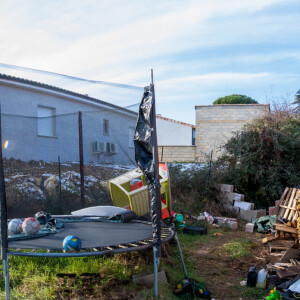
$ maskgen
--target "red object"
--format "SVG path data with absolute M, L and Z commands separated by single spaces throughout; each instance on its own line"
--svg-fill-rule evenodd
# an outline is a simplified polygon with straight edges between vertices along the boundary
M 165 209 L 162 209 L 162 219 L 165 219 L 170 217 L 169 213 L 167 208 L 163 208 Z
M 133 191 L 142 187 L 143 186 L 143 182 L 142 181 L 138 181 L 138 182 L 132 184 L 131 187 L 131 191 Z
M 170 217 L 170 215 L 168 211 L 168 208 L 166 206 L 166 201 L 165 199 L 161 199 L 162 205 L 162 219 L 165 219 Z
M 269 215 L 274 215 L 275 213 L 275 206 L 271 207 L 269 207 Z

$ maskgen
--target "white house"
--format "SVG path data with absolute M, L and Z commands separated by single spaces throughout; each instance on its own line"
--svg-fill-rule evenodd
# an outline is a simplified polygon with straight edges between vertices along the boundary
M 156 121 L 157 127 L 157 138 L 159 146 L 190 146 L 195 145 L 195 130 L 196 126 L 186 123 L 174 120 L 169 118 L 163 117 L 161 115 L 157 115 Z
M 28 80 L 0 74 L 0 98 L 2 121 L 3 157 L 21 159 L 26 161 L 33 160 L 56 161 L 59 155 L 62 161 L 79 161 L 79 111 L 82 113 L 83 150 L 85 162 L 103 162 L 130 163 L 134 161 L 133 135 L 136 124 L 137 116 L 136 112 L 84 95 L 45 84 Z

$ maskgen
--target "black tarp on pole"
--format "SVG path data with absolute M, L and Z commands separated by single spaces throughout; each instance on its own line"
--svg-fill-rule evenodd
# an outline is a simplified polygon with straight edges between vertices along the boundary
M 150 209 L 152 220 L 154 245 L 159 246 L 160 248 L 161 238 L 160 236 L 161 232 L 161 204 L 159 190 L 160 186 L 158 174 L 159 172 L 158 167 L 157 150 L 156 140 L 155 111 L 154 86 L 150 84 L 150 86 L 145 87 L 143 97 L 139 109 L 139 114 L 134 138 L 135 150 L 135 158 L 138 165 L 145 175 L 149 189 L 150 205 Z
M 135 153 L 135 159 L 138 165 L 145 175 L 148 186 L 149 197 L 151 218 L 152 218 L 153 236 L 154 273 L 155 281 L 155 296 L 158 297 L 158 289 L 157 276 L 160 254 L 161 256 L 161 211 L 160 188 L 159 178 L 158 155 L 157 146 L 156 123 L 155 100 L 154 85 L 152 84 L 149 86 L 145 87 L 143 97 L 139 109 L 138 119 L 134 137 Z

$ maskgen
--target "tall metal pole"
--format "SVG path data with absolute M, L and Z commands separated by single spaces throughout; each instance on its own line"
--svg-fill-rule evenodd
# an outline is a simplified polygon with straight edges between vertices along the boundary
M 152 127 L 153 131 L 152 135 L 153 155 L 153 162 L 155 178 L 155 196 L 157 204 L 158 211 L 154 212 L 157 216 L 156 220 L 151 220 L 157 223 L 153 225 L 158 228 L 159 235 L 159 239 L 153 247 L 154 267 L 154 285 L 155 297 L 158 298 L 158 269 L 161 251 L 160 244 L 160 238 L 161 216 L 161 208 L 160 191 L 159 172 L 158 155 L 157 142 L 156 119 L 155 98 L 155 94 L 153 78 L 153 69 L 151 69 L 151 86 L 153 90 L 153 98 L 152 121 Z
M 81 205 L 83 209 L 85 203 L 84 190 L 84 167 L 83 148 L 83 143 L 82 124 L 82 113 L 83 112 L 79 111 L 78 118 L 79 140 L 79 150 L 80 168 L 80 178 L 81 186 L 80 184 L 81 192 Z
M 3 163 L 2 150 L 2 134 L 1 105 L 0 107 L 0 201 L 1 209 L 0 207 L 1 219 L 1 258 L 3 262 L 3 269 L 5 280 L 5 282 L 6 300 L 10 300 L 9 281 L 9 274 L 8 259 L 7 250 L 8 246 L 7 235 L 7 208 L 5 188 L 4 173 Z

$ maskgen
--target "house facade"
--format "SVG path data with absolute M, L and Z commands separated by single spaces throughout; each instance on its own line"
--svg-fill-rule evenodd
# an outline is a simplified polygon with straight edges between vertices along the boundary
M 133 111 L 84 95 L 44 84 L 0 74 L 0 96 L 2 123 L 3 156 L 7 158 L 13 158 L 27 161 L 31 160 L 52 162 L 56 162 L 59 155 L 62 162 L 71 161 L 79 161 L 79 112 L 81 112 L 81 118 L 84 161 L 94 163 L 130 163 L 134 162 L 133 136 L 137 118 L 137 113 Z
M 157 115 L 156 117 L 157 131 L 158 148 L 159 158 L 162 161 L 170 162 L 179 161 L 194 161 L 196 148 L 195 147 L 195 134 L 196 126 Z

